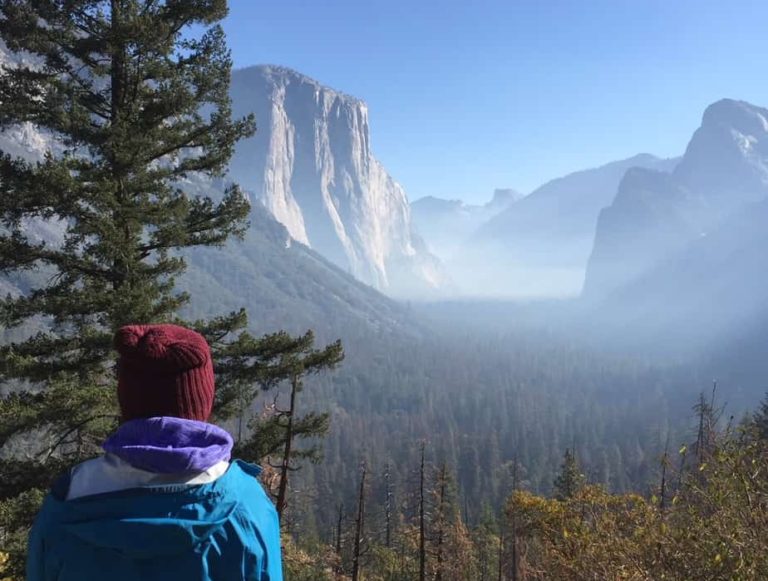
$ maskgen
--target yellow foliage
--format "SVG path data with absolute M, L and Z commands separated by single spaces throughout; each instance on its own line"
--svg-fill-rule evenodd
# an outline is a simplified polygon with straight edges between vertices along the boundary
M 0 550 L 0 574 L 7 572 L 7 567 L 10 562 L 11 558 L 9 554 Z M 1 577 L 0 581 L 17 581 L 10 577 Z
M 568 499 L 556 500 L 518 491 L 509 498 L 506 509 L 507 519 L 517 532 L 522 562 L 520 579 L 564 581 L 625 579 L 638 581 L 663 579 L 675 581 L 706 579 L 710 581 L 768 579 L 768 443 L 730 436 L 723 438 L 707 465 L 686 473 L 681 485 L 664 511 L 657 497 L 647 499 L 637 494 L 610 494 L 599 486 L 587 486 Z

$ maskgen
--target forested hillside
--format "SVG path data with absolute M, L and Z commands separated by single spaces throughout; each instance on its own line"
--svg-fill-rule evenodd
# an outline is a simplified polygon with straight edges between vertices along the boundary
M 588 476 L 576 451 L 567 448 L 551 483 L 551 495 L 546 497 L 531 491 L 523 466 L 512 464 L 504 506 L 497 510 L 486 507 L 474 522 L 468 517 L 456 484 L 461 470 L 434 458 L 426 441 L 420 444 L 406 481 L 393 481 L 388 463 L 380 475 L 372 471 L 369 463 L 361 463 L 357 475 L 357 494 L 350 504 L 339 504 L 333 532 L 324 544 L 303 540 L 304 550 L 292 542 L 286 546 L 286 566 L 291 579 L 367 579 L 381 581 L 404 581 L 413 579 L 476 580 L 551 580 L 632 579 L 636 580 L 763 579 L 768 572 L 765 535 L 768 531 L 767 482 L 764 466 L 767 452 L 768 402 L 739 422 L 727 418 L 714 390 L 694 399 L 691 422 L 676 426 L 680 430 L 692 429 L 679 446 L 666 441 L 656 461 L 656 478 L 643 490 L 617 494 Z
M 347 359 L 342 369 L 306 392 L 306 405 L 332 411 L 332 429 L 325 443 L 325 457 L 321 464 L 307 468 L 300 480 L 310 489 L 323 492 L 308 508 L 318 514 L 321 535 L 329 533 L 334 505 L 354 497 L 354 476 L 360 461 L 366 460 L 380 472 L 388 461 L 397 480 L 405 482 L 416 461 L 420 441 L 428 442 L 435 459 L 456 467 L 458 490 L 470 521 L 476 522 L 484 505 L 498 507 L 508 491 L 512 462 L 516 457 L 532 490 L 547 494 L 564 449 L 575 446 L 594 481 L 604 483 L 612 490 L 622 491 L 645 486 L 656 474 L 656 461 L 665 438 L 670 434 L 676 441 L 681 435 L 671 430 L 687 414 L 687 403 L 697 388 L 696 378 L 680 369 L 661 368 L 642 362 L 602 357 L 556 341 L 512 335 L 490 337 L 471 335 L 414 340 L 369 338 L 363 344 L 347 343 Z
M 600 310 L 605 303 L 575 300 L 515 302 L 466 300 L 424 303 L 393 300 L 360 280 L 388 289 L 413 285 L 444 289 L 442 270 L 411 229 L 408 199 L 370 151 L 366 106 L 288 69 L 264 67 L 238 73 L 231 92 L 232 60 L 220 22 L 228 14 L 226 1 L 77 0 L 70 2 L 0 2 L 0 203 L 0 580 L 23 579 L 29 529 L 56 475 L 103 452 L 102 442 L 120 423 L 113 335 L 128 324 L 177 323 L 196 329 L 211 345 L 217 386 L 212 420 L 234 435 L 236 456 L 264 467 L 259 480 L 275 502 L 289 581 L 488 581 L 620 579 L 760 579 L 768 577 L 767 401 L 759 408 L 766 378 L 764 312 L 750 274 L 761 264 L 763 201 L 732 228 L 697 237 L 688 262 L 668 262 L 638 293 L 662 302 L 679 291 L 686 323 L 699 330 L 714 322 L 706 307 L 731 300 L 749 324 L 700 344 L 679 339 L 686 328 L 670 315 L 656 328 L 646 313 L 622 320 Z M 496 248 L 507 262 L 558 258 L 553 266 L 582 269 L 597 213 L 629 166 L 672 167 L 677 161 L 642 156 L 551 182 L 493 218 L 487 233 L 531 248 Z M 467 273 L 487 297 L 506 273 L 467 254 Z M 712 264 L 729 276 L 694 296 Z M 259 142 L 250 98 L 270 124 Z M 768 135 L 762 109 L 749 117 Z M 540 291 L 550 281 L 523 277 Z M 639 334 L 646 324 L 665 333 Z M 450 220 L 441 235 L 461 224 Z

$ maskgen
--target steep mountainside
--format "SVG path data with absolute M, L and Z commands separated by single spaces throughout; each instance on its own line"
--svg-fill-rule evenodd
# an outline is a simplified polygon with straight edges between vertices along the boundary
M 628 169 L 634 167 L 669 169 L 677 163 L 677 159 L 663 160 L 645 153 L 631 158 L 607 164 L 598 168 L 573 173 L 546 183 L 484 224 L 467 243 L 451 267 L 458 281 L 474 294 L 517 296 L 524 295 L 547 296 L 562 296 L 577 295 L 581 290 L 584 273 L 594 239 L 595 226 L 600 210 L 611 203 L 621 178 Z
M 258 66 L 233 72 L 232 91 L 234 115 L 255 114 L 259 128 L 255 136 L 238 144 L 231 166 L 232 177 L 259 198 L 266 208 L 283 224 L 294 239 L 311 247 L 363 282 L 394 295 L 424 295 L 440 289 L 447 281 L 440 264 L 412 229 L 409 205 L 404 191 L 371 153 L 367 107 L 364 102 L 328 88 L 294 71 L 282 67 Z
M 188 269 L 178 282 L 180 290 L 189 290 L 194 300 L 187 313 L 191 317 L 218 315 L 244 307 L 248 310 L 253 329 L 258 332 L 268 332 L 283 328 L 297 333 L 313 327 L 322 339 L 348 338 L 366 334 L 387 335 L 394 333 L 400 336 L 417 334 L 421 331 L 411 320 L 405 308 L 359 281 L 304 245 L 293 240 L 284 226 L 277 222 L 259 203 L 253 202 L 249 230 L 243 242 L 231 241 L 222 249 L 208 248 L 193 249 L 187 252 Z M 30 125 L 0 132 L 0 151 L 20 155 L 30 161 L 41 159 L 46 151 L 57 147 L 56 142 Z M 0 275 L 0 294 L 24 293 L 46 282 L 49 274 L 38 270 L 11 276 Z M 37 220 L 26 225 L 28 234 L 35 239 L 58 245 L 63 238 L 64 226 L 56 222 Z M 182 184 L 186 192 L 217 197 L 223 190 L 223 183 L 195 177 Z
M 270 332 L 281 328 L 297 333 L 313 327 L 324 341 L 343 336 L 348 340 L 360 335 L 379 334 L 413 334 L 419 331 L 402 306 L 344 272 L 314 251 L 292 239 L 283 225 L 278 222 L 261 206 L 255 204 L 250 218 L 251 226 L 243 242 L 232 241 L 225 249 L 203 248 L 193 250 L 188 255 L 189 269 L 179 282 L 180 288 L 188 290 L 194 297 L 189 314 L 207 316 L 247 307 L 252 328 L 259 332 Z
M 605 296 L 649 275 L 658 269 L 665 270 L 664 264 L 678 261 L 683 252 L 689 262 L 674 278 L 703 267 L 719 245 L 727 249 L 750 244 L 747 237 L 752 231 L 748 206 L 768 197 L 768 111 L 741 101 L 723 100 L 708 107 L 704 114 L 701 127 L 695 132 L 679 165 L 669 174 L 638 169 L 628 172 L 621 184 L 613 204 L 601 213 L 585 284 L 585 295 L 592 297 Z M 713 278 L 721 278 L 721 271 L 711 271 Z M 681 288 L 687 286 L 683 280 L 679 280 Z M 711 241 L 723 239 L 720 244 Z
M 430 251 L 437 255 L 444 262 L 450 259 L 467 239 L 483 224 L 522 198 L 522 194 L 510 189 L 496 189 L 492 199 L 484 205 L 471 205 L 458 200 L 449 200 L 428 196 L 411 203 L 412 218 L 418 232 L 424 239 Z
M 298 331 L 313 327 L 323 336 L 336 337 L 344 331 L 411 332 L 415 327 L 407 322 L 407 314 L 404 309 L 304 245 L 294 241 L 284 226 L 275 220 L 258 201 L 253 200 L 250 230 L 243 242 L 232 241 L 223 249 L 195 249 L 188 253 L 189 270 L 179 281 L 179 287 L 191 290 L 194 300 L 190 315 L 219 314 L 225 310 L 248 307 L 254 328 L 267 331 L 282 328 Z M 41 160 L 47 151 L 60 152 L 62 147 L 51 135 L 28 123 L 0 130 L 0 151 L 32 161 Z M 24 293 L 43 281 L 51 273 L 31 272 L 13 276 L 0 276 L 0 293 Z M 26 224 L 27 233 L 36 239 L 53 244 L 61 243 L 64 230 L 63 225 L 54 221 L 36 220 Z M 182 185 L 191 194 L 219 196 L 224 184 L 195 176 Z M 27 56 L 11 53 L 0 41 L 0 67 L 12 67 L 19 63 L 29 64 L 35 62 Z M 334 130 L 324 136 L 332 142 L 327 147 L 341 149 L 350 144 L 343 140 L 350 136 Z M 313 110 L 305 103 L 296 103 L 298 109 L 290 111 L 296 117 Z M 267 136 L 265 125 L 270 116 L 258 114 L 261 135 Z M 358 107 L 364 114 L 364 104 L 350 99 L 349 112 Z M 419 240 L 414 238 L 413 265 L 421 255 L 417 251 Z M 271 103 L 272 93 L 263 93 L 259 102 Z M 381 167 L 370 161 L 374 174 Z M 408 206 L 400 217 L 407 222 Z M 364 238 L 369 234 L 364 228 L 358 233 Z M 432 258 L 425 254 L 424 259 L 428 264 Z M 367 131 L 359 134 L 367 140 Z M 240 86 L 234 82 L 233 93 Z M 259 161 L 252 158 L 247 163 Z

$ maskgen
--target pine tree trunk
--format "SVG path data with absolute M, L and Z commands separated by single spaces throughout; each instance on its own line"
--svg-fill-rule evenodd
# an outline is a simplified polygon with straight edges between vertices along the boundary
M 660 510 L 663 515 L 666 507 L 667 485 L 667 469 L 668 459 L 669 437 L 668 435 L 662 460 L 662 470 L 660 488 Z
M 119 111 L 123 101 L 125 88 L 124 82 L 125 55 L 123 46 L 117 46 L 116 44 L 111 47 L 112 52 L 111 65 L 111 121 L 114 126 L 119 119 Z M 113 38 L 121 24 L 121 18 L 122 8 L 120 0 L 111 0 L 111 23 Z
M 337 564 L 335 570 L 335 574 L 340 575 L 343 569 L 342 562 L 342 533 L 343 511 L 343 504 L 339 504 L 336 532 L 335 552 L 337 559 Z
M 288 421 L 286 427 L 284 453 L 280 471 L 280 476 L 276 506 L 279 520 L 282 523 L 284 513 L 287 503 L 287 491 L 290 467 L 290 460 L 292 451 L 293 435 L 293 421 L 296 401 L 296 397 L 299 387 L 299 380 L 297 376 L 294 376 L 291 381 L 291 393 L 289 409 L 287 413 Z
M 124 106 L 126 87 L 126 62 L 125 45 L 116 43 L 111 48 L 111 84 L 110 121 L 113 127 L 121 122 L 121 114 Z M 125 203 L 126 197 L 124 182 L 124 168 L 112 149 L 109 158 L 110 167 L 115 183 L 117 201 L 121 204 Z M 112 269 L 112 285 L 115 290 L 122 288 L 126 281 L 127 276 L 125 259 L 117 257 L 113 260 Z M 121 25 L 122 5 L 120 0 L 111 0 L 111 31 L 114 39 Z M 114 223 L 122 230 L 123 242 L 126 249 L 131 247 L 131 232 L 119 209 L 113 211 Z M 128 320 L 116 321 L 120 325 L 134 322 Z
M 704 419 L 706 408 L 706 403 L 702 392 L 700 395 L 700 400 L 698 412 L 699 418 L 699 423 L 697 435 L 697 462 L 698 466 L 702 466 L 704 459 Z
M 385 520 L 386 524 L 385 537 L 385 545 L 387 548 L 391 548 L 391 528 L 392 506 L 392 500 L 390 467 L 389 462 L 387 462 L 384 475 L 385 483 L 385 493 L 386 497 L 385 502 Z
M 503 581 L 503 571 L 504 551 L 505 547 L 504 546 L 505 539 L 504 538 L 504 526 L 502 521 L 500 528 L 499 546 L 498 555 L 498 574 L 497 581 Z
M 426 542 L 425 519 L 425 444 L 422 443 L 421 451 L 420 474 L 419 519 L 419 581 L 426 581 Z
M 355 530 L 355 536 L 353 558 L 352 581 L 359 581 L 360 569 L 361 546 L 364 523 L 365 497 L 365 489 L 366 469 L 363 465 L 358 498 L 358 506 Z
M 518 581 L 518 564 L 517 541 L 517 521 L 516 514 L 513 512 L 511 516 L 511 532 L 512 542 L 511 561 L 512 581 Z M 517 455 L 515 455 L 513 469 L 512 493 L 514 494 L 518 488 L 518 466 Z
M 447 477 L 445 464 L 442 465 L 440 476 L 440 485 L 438 507 L 438 528 L 437 535 L 436 568 L 435 581 L 443 581 L 443 555 L 445 531 L 445 507 L 446 479 Z

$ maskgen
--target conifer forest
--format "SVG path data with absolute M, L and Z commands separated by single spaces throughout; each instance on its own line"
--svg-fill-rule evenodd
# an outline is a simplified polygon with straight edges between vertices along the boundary
M 620 167 L 623 178 L 600 173 L 583 197 L 609 184 L 612 198 L 588 219 L 591 251 L 581 265 L 585 291 L 577 296 L 516 299 L 459 292 L 465 273 L 481 287 L 480 218 L 463 250 L 447 259 L 437 254 L 439 219 L 425 219 L 374 157 L 354 157 L 369 146 L 364 104 L 279 67 L 260 69 L 258 83 L 237 68 L 224 26 L 229 13 L 247 3 L 222 0 L 0 0 L 0 581 L 23 580 L 29 529 L 52 482 L 69 467 L 100 454 L 102 441 L 119 426 L 113 334 L 126 323 L 177 323 L 198 330 L 211 344 L 216 382 L 214 421 L 235 438 L 234 457 L 262 466 L 261 480 L 279 514 L 285 576 L 288 581 L 768 580 L 768 374 L 762 280 L 763 206 L 768 180 L 723 154 L 728 194 L 749 192 L 751 206 L 720 208 L 721 195 L 702 201 L 693 194 L 720 185 L 696 154 L 720 150 L 704 138 L 727 140 L 738 133 L 744 160 L 768 175 L 768 112 L 739 101 L 709 108 L 676 170 Z M 507 236 L 524 236 L 529 213 L 550 211 L 535 191 L 507 207 L 523 216 L 505 230 L 498 225 L 505 212 L 485 221 Z M 477 210 L 466 207 L 445 230 L 452 244 Z M 346 143 L 340 119 L 366 132 Z M 550 200 L 568 185 L 568 175 L 547 190 Z M 509 241 L 517 265 L 531 259 Z M 651 248 L 665 259 L 649 266 Z M 751 259 L 749 275 L 735 262 Z M 624 272 L 642 263 L 642 274 Z

